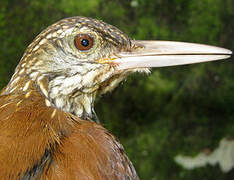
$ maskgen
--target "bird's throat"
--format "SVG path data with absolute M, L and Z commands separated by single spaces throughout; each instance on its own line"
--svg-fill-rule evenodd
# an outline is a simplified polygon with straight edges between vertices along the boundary
M 73 114 L 82 119 L 86 120 L 97 121 L 97 119 L 96 115 L 94 111 L 94 103 L 96 95 L 96 93 L 87 93 L 77 92 L 74 94 L 68 94 L 66 95 L 58 93 L 59 94 L 54 94 L 49 91 L 47 99 L 47 106 L 53 106 L 66 112 L 69 112 Z
M 53 105 L 62 110 L 66 112 L 69 112 L 81 118 L 82 119 L 88 120 L 92 120 L 96 121 L 97 117 L 96 119 L 94 109 L 94 104 L 96 93 L 90 94 L 86 94 L 82 93 L 74 97 L 70 95 L 64 96 L 66 95 L 59 95 L 53 98 L 49 97 L 50 101 Z

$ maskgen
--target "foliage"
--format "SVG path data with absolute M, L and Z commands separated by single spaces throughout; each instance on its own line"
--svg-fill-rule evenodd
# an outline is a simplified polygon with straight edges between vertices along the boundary
M 220 139 L 225 136 L 233 136 L 234 130 L 234 81 L 233 77 L 234 67 L 233 62 L 227 61 L 208 63 L 200 65 L 188 65 L 179 67 L 161 68 L 152 71 L 151 76 L 133 75 L 122 85 L 115 90 L 112 94 L 108 94 L 98 100 L 96 104 L 96 110 L 105 127 L 115 134 L 124 145 L 128 154 L 135 165 L 141 179 L 163 180 L 168 179 L 174 180 L 179 179 L 212 179 L 227 180 L 234 176 L 234 171 L 224 174 L 216 167 L 210 167 L 189 171 L 184 170 L 173 162 L 173 157 L 179 153 L 187 155 L 194 155 L 202 149 L 216 147 Z M 135 39 L 153 39 L 176 40 L 204 43 L 222 46 L 234 50 L 233 32 L 234 26 L 234 0 L 205 0 L 201 1 L 193 0 L 189 1 L 183 0 L 131 0 L 117 0 L 113 1 L 101 0 L 45 0 L 39 1 L 33 0 L 0 0 L 0 83 L 1 87 L 6 85 L 26 47 L 41 30 L 61 18 L 78 15 L 94 17 L 115 25 Z

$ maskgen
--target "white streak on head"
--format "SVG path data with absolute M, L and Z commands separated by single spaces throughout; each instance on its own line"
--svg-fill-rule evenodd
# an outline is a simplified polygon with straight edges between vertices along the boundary
M 56 33 L 60 34 L 64 31 L 61 29 L 60 29 L 56 31 L 58 32 Z
M 41 76 L 37 78 L 37 84 L 39 85 L 40 89 L 45 96 L 48 97 L 48 92 L 44 84 L 42 84 L 44 83 L 40 81 L 42 81 L 44 77 L 42 76 Z
M 50 33 L 45 37 L 48 39 L 50 39 L 52 36 L 52 34 Z
M 24 68 L 19 71 L 19 75 L 23 74 L 25 70 Z
M 60 38 L 63 37 L 68 34 L 71 34 L 73 30 L 73 28 L 68 28 L 70 29 L 67 29 L 60 34 Z
M 39 46 L 40 45 L 36 45 L 33 49 L 33 51 L 34 51 L 38 50 Z
M 39 83 L 44 77 L 45 76 L 41 76 L 37 78 L 37 82 Z
M 45 99 L 45 102 L 46 106 L 50 107 L 51 105 L 50 101 L 47 99 Z
M 42 83 L 39 84 L 39 85 L 42 92 L 46 97 L 48 97 L 48 93 L 46 89 Z
M 15 84 L 16 83 L 20 80 L 20 76 L 19 76 L 14 79 L 13 80 L 11 83 L 11 84 Z
M 22 63 L 21 65 L 22 69 L 26 64 L 27 63 Z
M 52 33 L 52 37 L 57 37 L 58 33 L 57 35 L 57 32 L 53 32 L 55 33 Z
M 42 39 L 39 43 L 39 45 L 42 45 L 47 42 L 47 39 Z
M 18 88 L 18 86 L 14 86 L 9 92 L 11 93 Z
M 39 72 L 34 72 L 30 74 L 30 78 L 34 80 L 36 79 L 39 74 Z
M 28 81 L 23 88 L 23 91 L 27 91 L 28 88 L 31 82 L 32 81 Z
M 69 28 L 69 26 L 65 25 L 64 26 L 63 24 L 62 29 L 64 29 L 64 30 Z
M 38 61 L 33 65 L 35 66 L 39 66 L 43 65 L 43 61 Z

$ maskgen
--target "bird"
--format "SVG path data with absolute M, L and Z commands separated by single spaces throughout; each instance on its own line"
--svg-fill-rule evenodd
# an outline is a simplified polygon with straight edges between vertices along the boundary
M 229 58 L 232 52 L 226 49 L 207 45 L 181 42 L 149 40 L 133 40 L 117 28 L 100 20 L 78 16 L 63 19 L 53 24 L 41 32 L 27 48 L 18 64 L 12 77 L 7 85 L 0 91 L 0 179 L 19 179 L 26 180 L 39 179 L 64 180 L 68 179 L 87 180 L 138 180 L 139 178 L 133 165 L 127 156 L 123 147 L 115 136 L 102 126 L 94 110 L 94 103 L 96 97 L 111 91 L 131 74 L 136 72 L 145 73 L 150 73 L 150 68 L 188 64 L 223 59 Z

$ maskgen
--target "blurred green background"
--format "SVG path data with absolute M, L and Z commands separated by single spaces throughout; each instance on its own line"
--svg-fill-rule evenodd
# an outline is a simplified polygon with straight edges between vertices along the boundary
M 190 171 L 185 170 L 175 163 L 173 159 L 177 154 L 195 155 L 203 149 L 208 148 L 214 149 L 222 138 L 226 136 L 234 137 L 234 62 L 230 59 L 217 62 L 155 69 L 150 76 L 136 74 L 131 76 L 112 93 L 98 99 L 96 103 L 96 111 L 104 126 L 120 139 L 136 168 L 141 179 L 146 180 L 171 180 L 184 179 L 195 180 L 199 179 L 212 180 L 225 180 L 234 179 L 234 169 L 228 173 L 222 173 L 218 166 L 213 167 L 209 166 Z M 116 1 L 106 0 L 25 0 L 0 0 L 0 87 L 5 86 L 11 76 L 25 49 L 37 34 L 49 25 L 62 18 L 80 15 L 99 19 L 116 26 L 135 39 L 151 39 L 184 41 L 202 43 L 220 46 L 234 50 L 234 0 L 120 0 Z

